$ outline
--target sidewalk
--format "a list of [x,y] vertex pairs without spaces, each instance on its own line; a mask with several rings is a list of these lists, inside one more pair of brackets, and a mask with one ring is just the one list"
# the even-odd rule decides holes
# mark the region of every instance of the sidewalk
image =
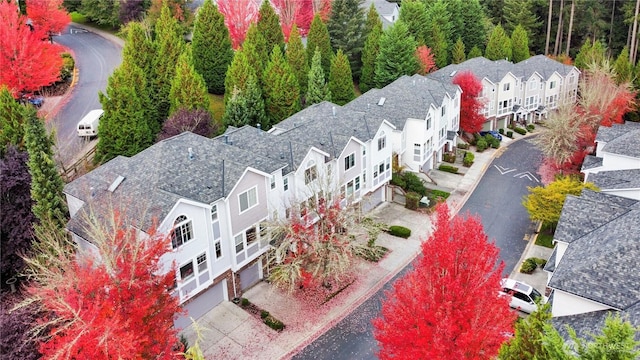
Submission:
[[[385,202],[366,216],[389,225],[400,225],[413,229],[410,239],[400,239],[384,233],[380,234],[376,243],[392,250],[378,263],[370,263],[363,260],[356,261],[354,272],[368,275],[359,278],[344,291],[324,305],[311,308],[303,302],[273,287],[266,282],[260,282],[242,295],[253,303],[266,310],[286,325],[283,332],[275,332],[232,302],[223,302],[198,320],[201,330],[200,346],[207,359],[231,359],[240,358],[263,359],[289,359],[360,305],[415,258],[419,253],[421,243],[431,231],[431,222],[428,215],[408,210],[397,204]],[[456,214],[473,191],[492,160],[501,153],[508,144],[523,137],[515,133],[515,139],[504,138],[501,149],[491,149],[475,154],[475,161],[463,176],[434,170],[429,174],[437,183],[438,187],[451,193],[447,202]],[[546,284],[546,274],[540,269],[531,275],[514,272],[513,276],[526,282],[543,291]],[[535,245],[531,241],[521,260],[531,256],[547,258],[546,249]],[[190,344],[195,344],[196,334],[191,325],[183,331]]]

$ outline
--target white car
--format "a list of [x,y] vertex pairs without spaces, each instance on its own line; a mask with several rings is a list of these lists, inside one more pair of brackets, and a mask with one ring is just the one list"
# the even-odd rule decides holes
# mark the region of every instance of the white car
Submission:
[[541,294],[534,288],[528,284],[511,279],[505,278],[501,280],[502,295],[506,294],[511,295],[510,307],[529,314],[533,312],[537,309],[536,300],[541,304],[546,303],[548,299]]

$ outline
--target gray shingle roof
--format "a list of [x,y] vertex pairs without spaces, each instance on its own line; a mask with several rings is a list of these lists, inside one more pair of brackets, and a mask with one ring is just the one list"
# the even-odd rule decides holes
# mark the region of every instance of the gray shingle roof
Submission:
[[[630,132],[640,131],[640,123],[630,122],[626,122],[623,124],[614,124],[610,127],[600,126],[596,135],[596,141],[609,142],[614,140]],[[636,139],[636,146],[640,140],[640,139]]]
[[427,77],[439,80],[440,81],[451,82],[455,74],[466,71],[471,71],[479,80],[486,78],[492,82],[497,83],[503,79],[506,74],[513,70],[513,63],[504,60],[496,61],[492,61],[483,57],[476,57],[459,64],[451,64],[445,67],[427,75]]
[[587,155],[584,160],[581,170],[582,171],[599,167],[603,165],[603,160],[602,158],[591,155]]
[[[449,82],[443,82],[419,75],[403,76],[382,89],[372,89],[343,107],[353,111],[363,112],[366,118],[377,121],[387,120],[398,129],[403,129],[408,118],[421,119],[426,119],[430,106],[438,107],[443,103],[445,96],[454,97],[459,88]],[[382,98],[386,99],[382,105],[378,105]]]
[[512,68],[512,72],[518,76],[523,77],[524,80],[529,79],[535,71],[542,76],[544,80],[548,80],[552,74],[556,72],[563,77],[567,75],[575,67],[570,65],[566,65],[550,58],[544,55],[536,55],[513,65]]
[[[163,219],[178,199],[182,198],[208,204],[227,196],[248,167],[269,173],[286,166],[286,162],[273,159],[188,132],[159,142],[130,158],[119,156],[93,171],[66,185],[63,191],[87,203],[104,204],[113,203],[126,205],[127,218],[139,223],[140,228],[148,226],[151,220],[146,214],[152,213],[157,219]],[[75,216],[69,227],[77,230],[83,226],[83,216]],[[124,176],[124,181],[111,193],[108,188],[118,176]],[[104,211],[97,207],[92,210],[97,213]],[[88,212],[87,204],[82,212]],[[189,148],[194,156],[189,156]]]
[[[618,313],[623,320],[629,321],[632,326],[636,327],[640,326],[640,304],[636,304],[628,309],[619,312],[615,311],[598,311],[569,316],[555,317],[551,319],[551,323],[565,340],[569,341],[570,337],[566,327],[567,325],[574,329],[578,337],[584,339],[592,340],[591,334],[601,335],[601,329],[604,325],[607,316],[614,316]],[[636,332],[635,339],[640,342],[640,332]]]
[[638,158],[638,167],[640,167],[640,126],[634,125],[630,126],[626,125],[619,125],[627,131],[618,136],[607,141],[602,150],[610,153],[628,156],[631,157]]
[[581,198],[596,201],[605,202],[622,207],[632,209],[636,208],[640,209],[640,207],[635,206],[640,205],[639,201],[627,198],[586,189],[582,189]]
[[[600,220],[592,216],[585,216],[571,211],[577,219],[569,219],[567,214],[561,221],[570,221],[577,226],[581,216],[588,231],[573,228],[577,236],[569,245],[549,282],[549,287],[557,289],[619,309],[626,309],[640,302],[640,272],[637,265],[640,252],[640,209],[622,209],[611,206],[607,221]],[[592,201],[582,202],[577,197],[567,197],[569,206],[582,206],[581,214],[598,213],[602,216],[606,216],[605,207],[590,205]]]
[[555,247],[550,257],[548,258],[546,263],[543,269],[544,271],[553,272],[555,269],[555,265],[557,254],[557,247]]
[[604,190],[623,189],[629,190],[632,189],[640,189],[640,168],[636,169],[605,171],[602,171],[589,175],[588,180],[593,183],[599,188]]

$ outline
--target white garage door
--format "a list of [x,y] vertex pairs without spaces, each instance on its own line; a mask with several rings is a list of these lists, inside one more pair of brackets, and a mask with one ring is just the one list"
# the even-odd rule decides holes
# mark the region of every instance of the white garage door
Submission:
[[224,278],[222,281],[202,293],[196,295],[194,299],[182,307],[187,311],[186,315],[182,316],[175,320],[174,324],[176,328],[181,329],[191,325],[191,318],[197,320],[217,305],[224,301],[228,300],[226,281]]

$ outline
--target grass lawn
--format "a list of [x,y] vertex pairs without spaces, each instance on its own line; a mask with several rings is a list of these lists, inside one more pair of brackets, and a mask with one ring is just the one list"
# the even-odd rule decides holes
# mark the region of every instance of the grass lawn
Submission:
[[540,231],[540,232],[536,238],[535,244],[549,248],[554,248],[554,246],[552,242],[553,241],[554,233],[553,229],[547,226],[543,225],[543,226]]
[[98,24],[90,21],[87,17],[80,13],[76,12],[71,12],[70,15],[72,22],[80,24],[85,24],[92,27],[108,32],[115,35],[118,35],[118,30],[113,28],[112,26],[102,24]]
[[222,120],[224,113],[224,95],[218,95],[208,94],[210,102],[210,109],[213,115],[214,120],[218,125],[220,129],[223,129],[223,125]]

